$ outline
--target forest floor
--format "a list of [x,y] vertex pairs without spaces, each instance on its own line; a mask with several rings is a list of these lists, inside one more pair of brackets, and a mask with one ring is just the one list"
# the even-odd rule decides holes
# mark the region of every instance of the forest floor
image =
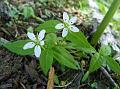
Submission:
[[[12,53],[6,49],[1,46],[0,47],[0,89],[46,89],[47,85],[48,78],[43,73],[38,67],[38,59],[37,61],[34,57],[28,56],[19,56],[15,54]],[[100,70],[96,71],[96,72],[91,74],[91,75],[87,81],[83,83],[80,82],[83,76],[84,72],[86,72],[86,69],[88,69],[88,65],[86,65],[90,62],[88,60],[84,58],[83,62],[82,60],[81,62],[83,69],[83,70],[76,71],[74,70],[68,69],[64,72],[61,70],[60,65],[54,65],[55,69],[56,73],[57,72],[60,83],[59,82],[60,85],[55,84],[54,87],[56,89],[96,89],[96,85],[98,88],[99,89],[112,89],[111,86],[111,85]],[[31,17],[28,19],[27,20],[23,19],[23,16],[19,15],[19,17],[17,21],[6,13],[8,7],[1,1],[0,4],[0,37],[1,37],[9,41],[23,39],[26,37],[25,35],[27,31],[26,29],[30,26],[37,27],[42,21],[41,22]],[[44,5],[37,8],[36,11],[37,16],[43,19],[43,20],[54,19],[59,19],[62,17],[62,13],[65,11],[66,11],[71,14],[78,16],[79,20],[78,18],[77,26],[78,28],[82,28],[82,32],[87,36],[90,37],[92,31],[94,30],[93,25],[89,24],[88,25],[84,24],[86,17],[82,16],[80,12],[80,11],[75,10],[67,8],[57,8],[50,6],[44,6]],[[23,0],[13,0],[9,1],[10,4],[16,7],[20,4],[24,4],[26,2]],[[119,76],[115,76],[111,74],[112,77],[119,82]],[[32,0],[30,1],[33,2]],[[48,2],[47,5],[49,4]],[[12,23],[11,25],[9,24]]]

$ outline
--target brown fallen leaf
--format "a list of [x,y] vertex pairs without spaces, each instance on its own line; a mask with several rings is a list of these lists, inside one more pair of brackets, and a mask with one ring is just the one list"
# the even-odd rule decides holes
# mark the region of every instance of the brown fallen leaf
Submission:
[[51,67],[49,72],[49,76],[47,85],[47,89],[53,89],[54,83],[54,74],[55,72],[54,67]]

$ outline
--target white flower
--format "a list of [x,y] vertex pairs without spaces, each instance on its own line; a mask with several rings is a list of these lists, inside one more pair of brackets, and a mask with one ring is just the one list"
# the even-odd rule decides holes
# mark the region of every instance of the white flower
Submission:
[[27,34],[28,38],[32,41],[27,43],[26,43],[23,48],[25,50],[31,48],[35,47],[34,48],[34,53],[36,57],[40,57],[41,51],[41,46],[45,45],[44,44],[44,42],[43,38],[44,40],[45,30],[41,30],[37,36],[33,35],[35,34],[33,33],[28,32]]
[[62,37],[66,37],[68,33],[69,29],[70,30],[73,32],[79,32],[79,29],[73,25],[77,20],[77,17],[72,17],[70,20],[68,15],[65,11],[63,14],[63,23],[60,23],[55,26],[56,29],[63,29],[62,33]]

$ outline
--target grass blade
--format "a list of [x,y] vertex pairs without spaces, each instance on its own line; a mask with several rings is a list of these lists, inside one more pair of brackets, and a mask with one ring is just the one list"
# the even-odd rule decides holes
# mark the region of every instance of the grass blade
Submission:
[[96,32],[93,34],[93,39],[92,37],[91,43],[92,45],[96,45],[99,39],[107,26],[112,18],[115,12],[119,6],[120,4],[120,0],[113,0],[113,2],[110,7],[107,13],[101,23],[98,27]]

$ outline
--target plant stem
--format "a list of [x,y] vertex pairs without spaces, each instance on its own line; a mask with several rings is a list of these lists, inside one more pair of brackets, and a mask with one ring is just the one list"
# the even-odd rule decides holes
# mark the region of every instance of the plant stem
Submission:
[[93,34],[93,39],[92,37],[91,43],[92,45],[96,45],[102,34],[109,23],[113,16],[115,12],[119,6],[120,4],[120,0],[113,0],[113,2],[110,7],[107,13],[102,21],[98,27],[96,32]]

